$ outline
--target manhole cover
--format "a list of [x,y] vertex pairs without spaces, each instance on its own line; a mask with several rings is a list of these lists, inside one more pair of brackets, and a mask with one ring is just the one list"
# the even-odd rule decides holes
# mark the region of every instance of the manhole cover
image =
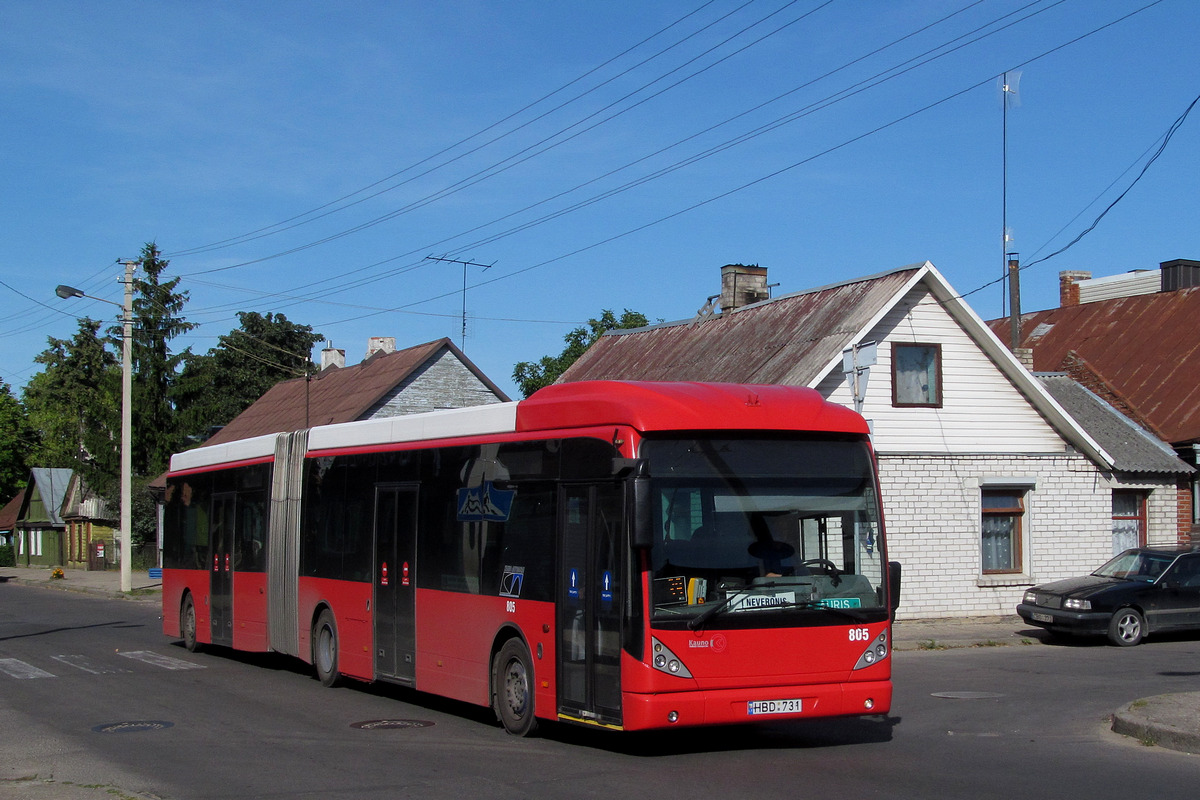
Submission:
[[173,722],[163,721],[145,720],[143,721],[130,721],[102,724],[92,728],[93,732],[104,733],[127,733],[162,730],[173,726]]
[[365,721],[352,723],[350,727],[365,730],[396,729],[419,728],[430,727],[435,724],[430,721],[414,720],[392,719],[377,720]]
[[944,699],[993,699],[1003,697],[1002,694],[989,692],[967,691],[934,692],[931,696]]

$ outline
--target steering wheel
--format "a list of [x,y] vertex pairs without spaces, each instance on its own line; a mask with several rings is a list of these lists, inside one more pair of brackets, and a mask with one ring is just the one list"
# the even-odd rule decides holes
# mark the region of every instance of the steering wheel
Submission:
[[840,581],[841,571],[834,562],[827,559],[818,558],[806,560],[802,563],[806,567],[816,567],[832,579],[833,585],[837,586]]

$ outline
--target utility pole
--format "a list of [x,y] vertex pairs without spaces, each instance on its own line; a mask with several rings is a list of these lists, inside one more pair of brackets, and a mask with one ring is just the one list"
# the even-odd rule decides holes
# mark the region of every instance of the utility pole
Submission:
[[120,585],[122,592],[130,592],[132,588],[131,566],[132,556],[132,406],[132,325],[133,275],[137,261],[127,260],[122,263],[125,268],[124,279],[122,373],[122,415],[120,524],[121,528],[121,548]]
[[123,338],[122,355],[121,458],[121,485],[119,534],[120,544],[120,590],[129,593],[132,589],[131,563],[132,559],[132,380],[132,325],[133,274],[138,262],[133,260],[122,261],[124,268],[124,300],[122,304],[89,295],[74,287],[63,285],[56,286],[56,294],[63,299],[84,297],[117,306],[122,309]]

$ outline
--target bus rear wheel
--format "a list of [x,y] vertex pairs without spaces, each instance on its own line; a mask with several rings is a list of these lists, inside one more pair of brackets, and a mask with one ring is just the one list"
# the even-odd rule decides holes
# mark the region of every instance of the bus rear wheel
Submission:
[[329,609],[325,609],[320,614],[312,632],[312,661],[316,671],[316,676],[323,686],[330,687],[335,686],[339,681],[338,660],[338,638],[336,624],[333,614]]
[[197,627],[195,605],[192,597],[189,593],[185,598],[180,614],[180,629],[184,645],[189,652],[196,652],[199,647],[197,639]]
[[504,644],[493,662],[493,707],[498,718],[508,733],[518,736],[528,736],[536,730],[537,722],[534,712],[534,671],[528,650],[519,639],[513,638]]

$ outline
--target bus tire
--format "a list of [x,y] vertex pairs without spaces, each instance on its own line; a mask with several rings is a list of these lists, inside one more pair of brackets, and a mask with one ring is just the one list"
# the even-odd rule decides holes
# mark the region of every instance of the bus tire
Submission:
[[196,652],[200,646],[197,639],[197,626],[195,606],[192,595],[190,593],[185,596],[180,613],[180,626],[181,634],[185,648],[190,652]]
[[330,609],[324,609],[319,616],[312,630],[312,662],[315,668],[317,678],[325,687],[333,687],[338,683],[340,675],[338,669],[338,637],[335,619]]
[[535,715],[534,672],[529,652],[520,639],[510,638],[502,647],[493,661],[493,706],[498,719],[508,733],[518,736],[529,736],[536,730],[537,722]]

